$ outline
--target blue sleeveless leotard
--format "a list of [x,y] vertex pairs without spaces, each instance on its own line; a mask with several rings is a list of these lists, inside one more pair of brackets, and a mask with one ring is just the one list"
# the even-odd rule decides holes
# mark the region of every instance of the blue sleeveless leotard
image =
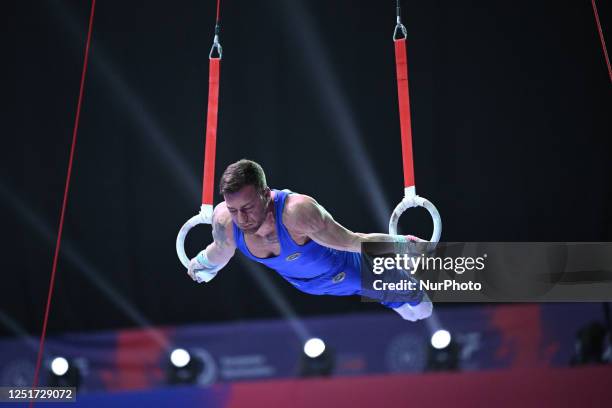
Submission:
[[[359,253],[337,250],[323,246],[311,240],[303,245],[298,245],[291,237],[282,221],[282,216],[286,198],[291,192],[287,190],[274,190],[274,210],[275,222],[280,248],[280,255],[267,258],[260,258],[253,255],[249,250],[245,241],[243,232],[233,222],[233,229],[236,246],[245,256],[276,271],[286,280],[302,291],[310,294],[343,296],[350,295],[363,295],[369,297],[376,297],[368,291],[367,295],[362,289],[360,272],[361,266],[361,258]],[[381,299],[375,299],[389,307],[400,307],[404,302],[385,302]]]

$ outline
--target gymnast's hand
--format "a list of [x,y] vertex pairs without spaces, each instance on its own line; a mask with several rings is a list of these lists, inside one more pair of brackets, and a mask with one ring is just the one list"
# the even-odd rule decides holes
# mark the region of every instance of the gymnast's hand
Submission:
[[236,248],[234,240],[230,215],[224,203],[220,203],[214,210],[212,220],[212,230],[213,242],[208,245],[206,249],[202,251],[190,261],[187,273],[190,278],[199,283],[208,282],[215,277],[219,270],[225,266],[233,256]]
[[203,250],[194,258],[190,261],[187,273],[193,280],[199,283],[208,282],[214,278],[220,269],[224,267],[227,262],[220,264],[215,264],[209,260],[207,254],[207,250]]
[[191,279],[199,283],[206,282],[210,281],[217,273],[219,269],[217,265],[210,263],[206,255],[206,250],[203,250],[195,257],[190,261],[187,273]]
[[197,260],[197,256],[190,260],[190,261],[187,272],[188,275],[192,280],[197,281],[197,279],[195,275],[197,269],[199,269],[199,263]]

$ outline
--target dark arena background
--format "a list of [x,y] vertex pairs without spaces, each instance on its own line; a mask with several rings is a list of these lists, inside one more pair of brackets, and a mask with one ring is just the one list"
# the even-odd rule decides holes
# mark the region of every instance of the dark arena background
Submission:
[[[90,40],[87,35],[92,8],[91,0],[16,1],[5,4],[3,76],[6,100],[2,112],[0,200],[2,235],[0,299],[0,386],[25,389],[36,386],[77,386],[76,406],[91,407],[391,407],[502,407],[611,406],[612,356],[609,303],[436,303],[431,318],[410,323],[378,303],[362,302],[358,296],[314,296],[298,291],[278,274],[238,254],[210,283],[194,283],[175,254],[178,228],[200,210],[210,55],[217,1],[96,1]],[[604,45],[612,42],[612,4],[608,1],[429,1],[401,0],[401,17],[406,29],[415,180],[420,194],[435,202],[444,222],[441,242],[612,242],[612,76]],[[214,204],[223,200],[216,188],[221,173],[231,163],[246,157],[263,165],[269,186],[311,195],[347,229],[365,233],[388,231],[389,216],[404,194],[393,35],[396,22],[395,0],[221,0],[221,62]],[[411,209],[401,218],[400,231],[426,238],[431,232],[430,216],[422,209]],[[77,109],[80,115],[56,271],[52,273]],[[211,241],[209,226],[198,226],[187,237],[185,252],[193,257]],[[447,347],[435,348],[433,339],[440,329],[451,336]],[[81,100],[79,96],[86,45],[90,44]],[[68,362],[63,376],[51,368]],[[304,346],[313,337],[319,353]]]

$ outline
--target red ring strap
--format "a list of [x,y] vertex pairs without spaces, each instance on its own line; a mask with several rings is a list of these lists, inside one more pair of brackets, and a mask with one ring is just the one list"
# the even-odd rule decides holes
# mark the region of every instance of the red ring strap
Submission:
[[396,69],[398,93],[402,150],[404,181],[405,188],[415,186],[413,158],[412,136],[409,91],[406,44],[406,38],[394,40],[395,48]]
[[202,199],[202,205],[213,205],[214,187],[215,160],[216,156],[216,140],[218,123],[219,89],[221,52],[220,44],[217,42],[220,28],[220,0],[217,0],[216,14],[215,35],[213,49],[216,45],[219,57],[212,58],[212,48],[209,62],[209,85],[206,128],[203,178]]
[[208,100],[205,151],[204,160],[203,190],[202,197],[202,204],[213,205],[215,163],[218,114],[219,96],[220,58],[211,58],[209,64],[209,87]]

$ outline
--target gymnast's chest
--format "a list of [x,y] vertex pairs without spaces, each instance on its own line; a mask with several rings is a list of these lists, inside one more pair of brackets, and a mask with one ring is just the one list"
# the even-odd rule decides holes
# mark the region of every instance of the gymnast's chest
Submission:
[[[256,257],[261,258],[268,258],[278,256],[281,254],[281,245],[276,231],[263,236],[255,235],[245,235],[244,238],[245,244],[251,254]],[[309,241],[309,237],[288,231],[292,241],[298,245],[302,245]]]

